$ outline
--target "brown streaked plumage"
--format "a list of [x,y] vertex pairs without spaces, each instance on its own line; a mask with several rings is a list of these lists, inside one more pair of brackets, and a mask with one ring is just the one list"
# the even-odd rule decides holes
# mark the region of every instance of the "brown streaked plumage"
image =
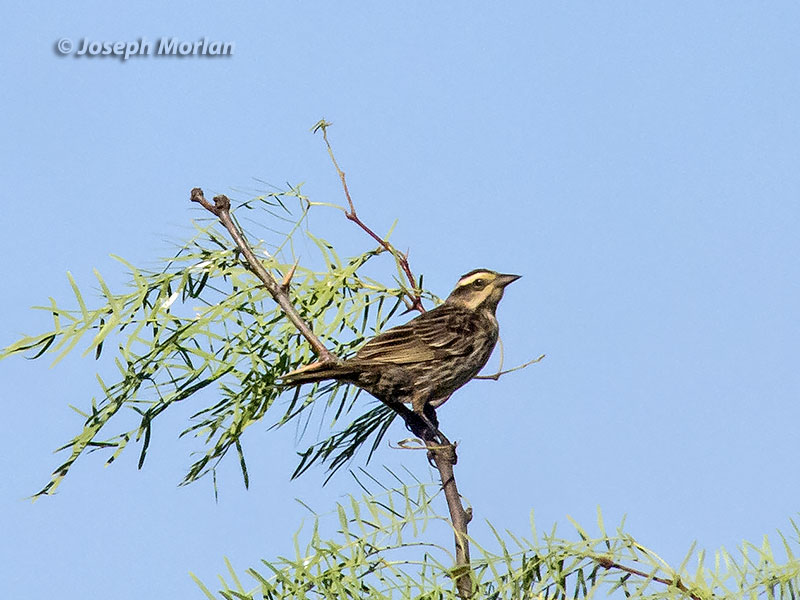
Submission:
[[389,405],[401,402],[411,403],[413,410],[427,421],[436,414],[431,409],[440,405],[454,392],[474,377],[486,364],[498,339],[498,324],[494,314],[506,286],[518,279],[519,275],[507,275],[484,269],[477,269],[462,276],[454,289],[442,305],[422,314],[405,324],[388,330],[368,341],[359,349],[354,358],[334,364],[316,363],[289,373],[283,379],[286,384],[293,385],[331,379],[354,384]]

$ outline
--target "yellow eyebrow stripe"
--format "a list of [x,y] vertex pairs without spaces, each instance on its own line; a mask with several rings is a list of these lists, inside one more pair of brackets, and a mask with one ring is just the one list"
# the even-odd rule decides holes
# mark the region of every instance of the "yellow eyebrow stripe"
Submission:
[[484,279],[493,279],[493,273],[483,272],[477,272],[467,277],[463,278],[458,282],[456,287],[461,287],[473,283],[475,280],[483,278]]

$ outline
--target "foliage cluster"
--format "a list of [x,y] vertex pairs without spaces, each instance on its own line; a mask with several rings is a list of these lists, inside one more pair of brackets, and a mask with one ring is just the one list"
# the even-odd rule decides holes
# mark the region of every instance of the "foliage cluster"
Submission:
[[[116,256],[130,273],[129,290],[114,293],[95,270],[102,300],[99,306],[90,307],[72,276],[68,275],[78,306],[66,309],[51,298],[49,305],[36,307],[53,315],[53,329],[37,335],[26,336],[1,351],[0,358],[25,352],[32,358],[52,356],[55,364],[83,342],[83,352],[100,356],[110,344],[116,344],[117,379],[111,383],[98,376],[101,392],[88,409],[76,409],[85,421],[81,432],[59,449],[69,454],[37,495],[53,493],[77,459],[88,452],[106,450],[110,464],[134,441],[140,443],[139,467],[145,462],[154,420],[177,402],[210,398],[212,403],[197,409],[180,435],[200,438],[204,448],[185,476],[185,484],[211,472],[228,451],[235,448],[246,485],[248,474],[241,439],[246,429],[271,414],[274,427],[294,422],[304,428],[316,407],[334,428],[331,438],[315,443],[302,453],[295,476],[322,460],[335,472],[373,435],[372,453],[395,416],[381,404],[373,407],[342,429],[335,426],[353,410],[358,393],[352,388],[329,383],[291,392],[287,402],[276,402],[281,395],[280,376],[314,359],[309,343],[288,323],[263,286],[244,265],[216,223],[195,223],[196,233],[158,270],[142,270]],[[271,230],[271,240],[258,242],[255,248],[267,268],[282,274],[293,268],[296,244],[309,239],[325,267],[317,272],[297,264],[290,291],[294,306],[335,355],[347,358],[363,340],[381,330],[402,305],[401,297],[407,292],[399,275],[391,286],[363,275],[363,267],[381,252],[377,248],[348,259],[341,259],[330,243],[308,231],[306,217],[314,205],[296,186],[243,202],[236,213],[258,214],[257,220],[280,225],[283,231]],[[134,429],[106,433],[124,408],[134,412],[139,423]],[[214,394],[199,394],[208,388],[215,389]]]
[[[780,535],[786,562],[778,560],[766,536],[761,545],[744,544],[735,555],[720,549],[710,561],[705,552],[690,549],[679,566],[674,567],[634,539],[621,524],[613,531],[607,531],[599,509],[596,524],[597,534],[593,536],[573,521],[577,539],[562,538],[554,528],[546,534],[538,534],[532,516],[530,537],[490,529],[495,536],[491,547],[471,538],[475,598],[491,600],[526,600],[610,597],[637,599],[669,599],[756,598],[796,599],[800,594],[800,558],[795,556],[800,546],[800,529],[793,521],[791,538]],[[249,585],[243,585],[244,578],[228,562],[228,575],[220,578],[222,587],[217,596],[195,576],[195,580],[210,600],[312,600],[335,598],[458,600],[452,581],[454,573],[452,552],[436,542],[450,522],[437,511],[438,485],[415,482],[409,486],[393,473],[389,475],[397,480],[389,486],[362,470],[357,479],[365,492],[360,497],[350,496],[325,515],[312,512],[312,519],[294,536],[294,556],[263,560],[260,566],[245,570]]]

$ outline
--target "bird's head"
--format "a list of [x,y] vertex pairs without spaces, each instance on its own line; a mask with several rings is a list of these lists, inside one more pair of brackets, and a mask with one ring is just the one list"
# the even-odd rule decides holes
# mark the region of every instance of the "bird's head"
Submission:
[[447,303],[464,307],[470,310],[487,310],[493,315],[500,300],[502,299],[505,287],[522,276],[498,273],[487,269],[476,269],[462,276],[451,293],[446,300]]

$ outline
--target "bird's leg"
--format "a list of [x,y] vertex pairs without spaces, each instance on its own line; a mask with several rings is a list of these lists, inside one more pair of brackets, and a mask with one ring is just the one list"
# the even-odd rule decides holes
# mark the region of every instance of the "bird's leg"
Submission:
[[438,430],[438,421],[434,409],[428,405],[426,396],[421,394],[415,394],[412,399],[412,408],[414,413],[421,419],[442,445],[450,445],[449,440]]
[[[426,434],[434,437],[440,447],[439,450],[446,449],[450,457],[449,459],[452,464],[456,464],[457,458],[455,452],[455,447],[438,428],[438,419],[434,407],[427,402],[427,396],[420,394],[415,394],[412,399],[412,406],[414,415],[420,419],[425,425],[427,429]],[[433,462],[433,458],[432,453],[438,450],[432,448],[428,453],[429,461]],[[427,441],[435,441],[425,436],[420,436]]]
[[429,403],[425,403],[422,414],[424,421],[431,426],[441,445],[454,446],[439,429],[439,423],[435,408]]
[[438,429],[439,424],[437,416],[436,411],[432,404],[426,401],[423,408],[423,413],[431,423],[434,427]]

